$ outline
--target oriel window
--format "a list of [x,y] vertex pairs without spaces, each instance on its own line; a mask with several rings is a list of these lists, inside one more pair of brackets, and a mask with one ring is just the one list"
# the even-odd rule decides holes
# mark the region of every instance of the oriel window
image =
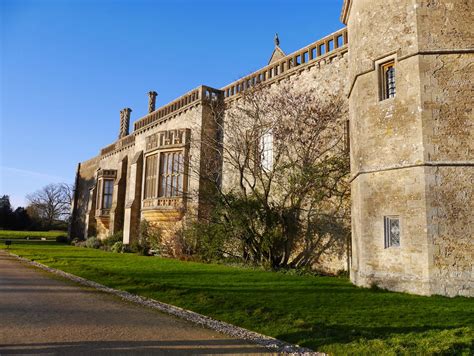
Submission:
[[110,209],[112,205],[112,198],[114,181],[110,179],[107,179],[103,180],[103,194],[102,205],[102,209]]
[[160,155],[159,182],[159,188],[158,197],[174,197],[181,196],[183,192],[183,184],[184,162],[183,151],[174,151],[172,152],[162,152]]
[[146,199],[151,198],[155,198],[157,195],[157,190],[158,186],[157,182],[158,174],[158,154],[154,154],[146,157],[145,178],[145,195],[144,193]]
[[395,97],[396,93],[396,89],[395,66],[395,61],[391,61],[381,65],[381,76],[382,92],[381,99],[383,100]]

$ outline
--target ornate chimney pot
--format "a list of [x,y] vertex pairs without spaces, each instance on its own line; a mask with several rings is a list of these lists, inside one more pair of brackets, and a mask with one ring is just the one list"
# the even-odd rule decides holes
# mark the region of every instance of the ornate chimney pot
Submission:
[[148,106],[148,112],[150,113],[154,111],[155,111],[156,98],[158,94],[158,93],[154,91],[149,91],[151,92],[148,92],[149,99]]
[[124,109],[120,111],[120,126],[119,139],[128,135],[129,134],[130,114],[132,110],[133,109],[128,108],[124,108]]

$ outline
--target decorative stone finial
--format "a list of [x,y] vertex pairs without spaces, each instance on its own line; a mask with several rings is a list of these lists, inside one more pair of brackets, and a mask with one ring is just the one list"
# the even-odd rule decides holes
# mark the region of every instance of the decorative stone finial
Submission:
[[276,46],[278,47],[280,43],[280,42],[279,38],[278,33],[276,33],[274,39],[275,46]]
[[158,94],[158,93],[154,91],[149,91],[151,92],[148,92],[149,99],[148,106],[148,112],[150,113],[154,111],[155,111],[156,98]]
[[120,111],[120,124],[119,139],[128,135],[129,133],[130,114],[132,110],[133,109],[128,108],[124,108],[124,109]]

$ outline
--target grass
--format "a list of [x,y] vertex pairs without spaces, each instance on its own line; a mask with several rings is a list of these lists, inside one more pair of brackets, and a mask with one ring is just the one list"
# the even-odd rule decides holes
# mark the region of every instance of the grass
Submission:
[[0,230],[0,240],[7,240],[5,239],[14,240],[23,240],[27,237],[34,240],[39,240],[42,238],[46,238],[46,240],[54,241],[58,236],[67,236],[67,232],[65,231],[20,231],[4,230]]
[[182,307],[271,336],[317,350],[337,355],[352,354],[459,354],[472,355],[474,350],[474,300],[460,297],[451,299],[439,296],[428,297],[359,288],[352,285],[346,278],[303,276],[263,271],[259,269],[231,267],[222,265],[187,262],[155,257],[146,257],[130,254],[116,254],[103,251],[50,243],[14,243],[9,250],[19,255],[100,283]]

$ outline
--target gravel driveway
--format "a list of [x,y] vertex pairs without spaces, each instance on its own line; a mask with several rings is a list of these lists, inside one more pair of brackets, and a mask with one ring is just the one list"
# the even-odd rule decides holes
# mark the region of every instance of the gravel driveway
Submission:
[[123,301],[115,296],[78,286],[26,265],[0,250],[0,355],[19,354],[28,355],[39,354],[43,355],[58,354],[108,355],[159,354],[254,354],[267,353],[266,349],[243,340],[234,339],[162,313]]

